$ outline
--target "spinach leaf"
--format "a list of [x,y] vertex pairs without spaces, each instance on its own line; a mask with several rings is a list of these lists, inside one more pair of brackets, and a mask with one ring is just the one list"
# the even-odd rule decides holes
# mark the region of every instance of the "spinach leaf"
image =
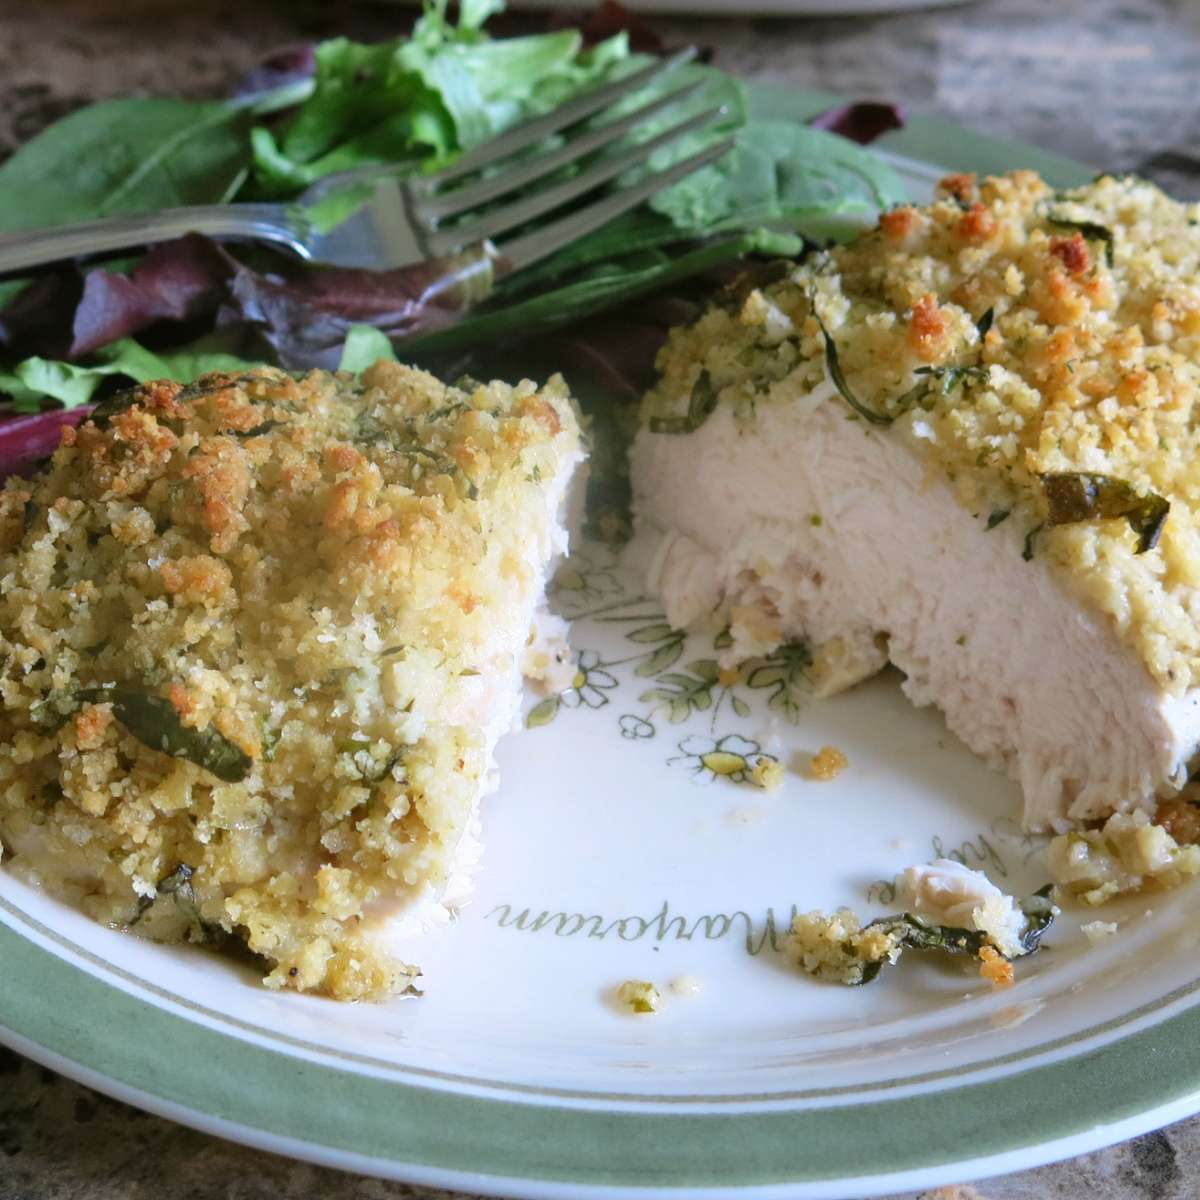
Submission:
[[[893,947],[918,951],[977,957],[983,949],[992,943],[985,932],[955,927],[933,925],[910,913],[879,917],[865,925],[863,930],[877,929],[887,934]],[[1034,953],[1039,949],[1043,937],[1057,916],[1059,911],[1050,899],[1052,885],[1046,885],[1018,904],[1026,922],[1018,938],[1025,953]],[[859,984],[866,984],[876,978],[884,965],[897,960],[894,951],[878,959],[864,963]]]
[[1141,554],[1153,549],[1158,543],[1170,509],[1169,500],[1155,493],[1140,494],[1128,481],[1108,475],[1086,472],[1060,472],[1040,475],[1048,510],[1047,524],[1052,526],[1092,520],[1125,518],[1138,539],[1135,553]]
[[671,434],[691,433],[697,430],[715,410],[718,404],[719,394],[712,381],[710,374],[706,369],[702,369],[695,382],[691,392],[687,414],[682,416],[662,417],[651,417],[648,424],[651,432]]
[[249,774],[254,762],[242,749],[229,740],[211,725],[204,729],[197,729],[184,725],[174,707],[168,700],[133,686],[119,685],[112,688],[90,688],[79,691],[75,697],[79,702],[111,703],[116,717],[135,738],[151,749],[191,762],[226,782],[239,782]]
[[1032,953],[1038,950],[1043,937],[1052,924],[1059,911],[1051,899],[1053,884],[1047,884],[1020,902],[1020,908],[1026,919],[1026,925],[1020,937],[1021,944],[1026,953]]
[[688,278],[747,254],[794,256],[800,250],[800,240],[790,235],[755,229],[734,238],[714,242],[673,257],[656,250],[615,263],[605,264],[562,286],[515,303],[495,304],[475,311],[453,326],[403,342],[404,354],[441,354],[472,346],[501,344],[507,340],[535,336]]
[[89,106],[58,121],[20,149],[0,167],[0,231],[12,231],[124,213],[146,212],[172,206],[229,201],[243,182],[250,161],[249,114],[235,104],[215,102],[131,98],[108,100]]
[[[754,121],[739,129],[732,152],[655,196],[650,203],[651,208],[669,217],[679,228],[710,231],[728,222],[739,226],[783,220],[802,230],[818,219],[824,223],[852,217],[862,219],[908,199],[903,182],[881,159],[846,139],[797,123],[781,121]],[[657,165],[657,155],[651,157],[651,165]],[[822,226],[820,232],[833,232]]]

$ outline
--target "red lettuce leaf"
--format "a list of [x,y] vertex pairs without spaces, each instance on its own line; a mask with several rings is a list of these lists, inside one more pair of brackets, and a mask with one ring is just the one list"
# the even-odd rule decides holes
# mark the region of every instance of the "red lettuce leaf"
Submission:
[[21,291],[0,312],[0,343],[20,357],[38,354],[50,358],[64,358],[69,348],[74,317],[83,291],[83,276],[75,266],[68,265],[49,273],[38,276]]
[[92,405],[68,410],[54,410],[27,416],[6,417],[0,416],[0,482],[14,474],[27,475],[33,472],[38,463],[50,456],[58,447],[62,428],[67,425],[77,425],[92,411]]
[[861,101],[837,106],[827,110],[810,119],[808,124],[816,128],[837,134],[861,145],[867,145],[889,131],[903,128],[906,117],[903,109],[900,105],[883,102]]
[[65,357],[76,360],[109,343],[132,334],[162,320],[187,321],[215,313],[226,292],[227,281],[235,268],[231,260],[216,244],[204,237],[194,234],[152,247],[128,276],[98,269],[85,274],[81,299],[72,322],[72,341]]
[[315,43],[304,43],[280,49],[262,60],[239,80],[230,93],[231,98],[246,99],[262,95],[291,84],[298,83],[313,77],[316,69]]
[[547,24],[550,30],[576,28],[582,34],[584,45],[589,48],[622,32],[628,35],[630,49],[635,53],[661,55],[667,52],[662,38],[646,23],[615,0],[602,0],[596,8],[587,13],[565,12],[551,14]]
[[284,272],[267,274],[240,265],[230,281],[227,303],[220,318],[223,328],[240,322],[255,329],[274,350],[280,365],[288,368],[317,367],[336,369],[346,336],[352,325],[371,324],[395,341],[420,333],[431,333],[454,322],[463,310],[490,292],[495,263],[467,254],[385,271],[350,268],[293,267]]
[[215,243],[196,234],[153,246],[128,275],[97,267],[82,274],[72,266],[34,280],[0,314],[0,342],[17,358],[36,354],[74,362],[113,342],[163,321],[189,321],[216,314],[236,265]]

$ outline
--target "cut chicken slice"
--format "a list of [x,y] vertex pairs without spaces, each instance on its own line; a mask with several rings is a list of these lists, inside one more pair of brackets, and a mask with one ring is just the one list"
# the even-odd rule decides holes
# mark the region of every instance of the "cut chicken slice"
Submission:
[[1020,174],[982,184],[955,176],[931,209],[899,209],[854,245],[808,259],[780,284],[725,297],[692,327],[676,331],[660,358],[661,380],[647,398],[631,462],[638,536],[672,622],[729,627],[731,660],[765,652],[788,638],[808,639],[826,691],[850,684],[890,660],[905,673],[904,691],[917,704],[937,704],[966,745],[1022,783],[1028,827],[1061,829],[1120,810],[1147,808],[1183,783],[1200,740],[1200,645],[1191,613],[1200,611],[1200,553],[1191,506],[1200,486],[1192,406],[1200,376],[1200,240],[1187,210],[1145,183],[1105,180],[1068,197],[1054,197],[1034,176]]

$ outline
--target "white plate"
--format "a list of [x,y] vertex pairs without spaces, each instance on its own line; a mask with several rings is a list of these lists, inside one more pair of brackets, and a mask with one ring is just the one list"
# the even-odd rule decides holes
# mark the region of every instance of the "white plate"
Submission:
[[[728,685],[711,681],[712,642],[673,633],[604,548],[587,547],[559,582],[555,600],[573,619],[582,672],[577,689],[534,710],[537,727],[501,745],[502,788],[485,806],[486,858],[477,896],[450,932],[412,945],[426,972],[424,999],[357,1007],[263,990],[246,970],[196,950],[156,947],[102,928],[0,872],[0,1026],[13,1047],[117,1096],[225,1136],[349,1169],[500,1194],[539,1196],[699,1195],[861,1197],[1022,1167],[1099,1146],[1200,1108],[1200,1019],[1194,963],[1200,934],[1192,888],[1112,910],[1120,935],[1089,950],[1075,913],[1062,916],[1039,956],[1018,963],[1015,987],[995,992],[963,966],[908,957],[865,989],[820,985],[790,968],[774,946],[795,911],[848,904],[867,914],[888,911],[895,872],[941,854],[959,858],[1019,895],[1044,883],[1036,842],[1017,830],[1018,788],[975,761],[931,710],[913,710],[888,674],[834,701],[810,702],[794,662],[779,654]],[[937,171],[913,156],[934,157],[952,167],[1034,164],[1065,183],[1080,175],[1070,164],[920,121],[888,144],[917,195]],[[629,977],[654,981],[665,993],[662,1013],[634,1017],[613,1003],[614,988]],[[845,751],[850,766],[832,783],[805,778],[806,757],[827,743]],[[783,789],[766,794],[742,773],[768,752],[788,767]],[[759,92],[759,111],[817,109],[826,97]],[[684,975],[700,980],[698,995],[677,995],[668,985]]]

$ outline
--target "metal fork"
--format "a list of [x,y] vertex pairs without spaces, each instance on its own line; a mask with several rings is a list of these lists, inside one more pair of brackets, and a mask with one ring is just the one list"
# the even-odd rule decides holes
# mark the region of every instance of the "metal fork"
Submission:
[[[285,247],[304,260],[335,265],[388,269],[455,255],[460,273],[464,259],[498,260],[508,272],[518,271],[599,227],[728,151],[732,136],[630,186],[617,189],[536,228],[527,228],[538,218],[552,215],[646,160],[653,151],[711,123],[726,110],[715,106],[681,121],[651,139],[608,154],[601,153],[653,115],[693,95],[704,84],[695,81],[649,101],[623,117],[583,129],[574,128],[694,57],[690,49],[583,93],[546,114],[530,120],[463,154],[450,166],[434,174],[404,178],[393,168],[371,168],[327,177],[289,204],[255,203],[185,207],[0,235],[0,274],[12,274],[62,260],[142,246],[196,232],[217,238],[264,241]],[[316,206],[351,188],[359,208],[326,231],[315,221]],[[562,145],[526,157],[521,154],[562,133]],[[578,163],[580,171],[559,182],[547,182],[547,176]],[[540,181],[545,185],[513,199],[510,194]]]

